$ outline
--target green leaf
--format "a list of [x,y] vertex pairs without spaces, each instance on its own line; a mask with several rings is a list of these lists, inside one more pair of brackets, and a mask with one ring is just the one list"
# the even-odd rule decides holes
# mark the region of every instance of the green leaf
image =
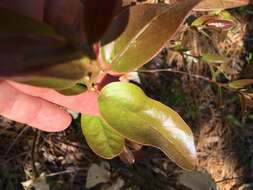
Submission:
[[215,19],[215,16],[213,15],[204,15],[202,16],[201,16],[196,19],[192,22],[191,26],[195,27],[199,27],[203,26],[206,22],[212,19]]
[[59,90],[61,90],[73,87],[75,84],[80,82],[86,75],[86,68],[84,64],[81,60],[76,60],[78,61],[67,62],[69,63],[60,64],[49,66],[45,68],[41,67],[42,68],[38,71],[21,73],[14,76],[6,77],[3,78],[19,82],[40,87],[45,87],[54,89]]
[[60,90],[58,90],[58,92],[64,95],[69,96],[77,95],[83,93],[87,90],[87,87],[85,85],[81,84],[75,84],[75,85],[69,88],[64,89]]
[[104,87],[99,98],[99,108],[102,116],[107,123],[126,138],[137,143],[156,147],[160,149],[179,166],[185,169],[190,170],[194,169],[196,161],[196,153],[193,136],[191,130],[180,116],[174,111],[168,107],[158,102],[147,97],[141,89],[134,84],[128,83],[115,82]]
[[229,83],[228,82],[228,87],[235,89],[241,89],[247,86],[252,85],[253,85],[253,79],[242,79],[240,80],[233,81]]
[[123,151],[124,147],[124,138],[116,132],[98,116],[90,116],[83,114],[81,118],[81,124],[82,130],[88,144],[93,151],[100,156],[106,159],[111,159],[117,156]]
[[[129,72],[141,66],[146,63],[154,57],[174,35],[188,14],[192,9],[200,0],[183,0],[174,5],[155,4],[151,5],[147,4],[130,7],[127,8],[118,15],[114,20],[101,41],[103,46],[101,51],[104,62],[108,64],[112,64],[112,70],[118,72]],[[116,40],[108,44],[116,33],[121,33],[118,31],[123,29],[124,27],[124,32],[120,34]]]
[[215,54],[210,54],[206,53],[208,54],[203,54],[201,58],[201,60],[207,63],[212,64],[225,64],[229,62],[230,60],[229,58]]

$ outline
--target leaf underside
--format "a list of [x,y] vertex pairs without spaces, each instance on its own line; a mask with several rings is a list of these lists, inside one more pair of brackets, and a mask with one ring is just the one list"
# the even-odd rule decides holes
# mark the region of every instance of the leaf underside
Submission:
[[124,147],[124,138],[121,136],[116,132],[98,116],[91,116],[83,114],[81,120],[81,124],[82,130],[87,142],[92,150],[97,154],[102,157],[106,159],[111,159],[117,156],[123,151]]

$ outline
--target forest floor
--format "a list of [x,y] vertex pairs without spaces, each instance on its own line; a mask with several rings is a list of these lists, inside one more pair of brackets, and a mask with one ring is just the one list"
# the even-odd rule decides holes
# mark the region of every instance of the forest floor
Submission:
[[[91,151],[83,137],[78,118],[74,120],[71,126],[65,131],[58,133],[46,133],[38,131],[24,125],[0,118],[0,190],[20,190],[32,185],[35,190],[52,190],[82,190],[86,189],[97,190],[214,190],[248,190],[253,189],[253,109],[249,110],[242,116],[239,95],[229,91],[219,91],[219,88],[198,76],[211,78],[210,67],[202,62],[194,59],[190,56],[183,57],[178,53],[170,51],[171,44],[168,44],[168,48],[164,49],[162,53],[139,71],[140,85],[147,95],[164,103],[179,112],[192,129],[195,137],[198,154],[198,172],[185,172],[169,160],[163,153],[156,149],[146,147],[136,154],[136,163],[128,166],[117,158],[110,161],[100,158]],[[253,58],[251,58],[253,51],[253,7],[249,7],[242,9],[236,9],[229,12],[239,21],[235,30],[227,32],[221,35],[219,31],[213,32],[211,38],[196,30],[185,25],[176,36],[175,41],[181,41],[183,47],[191,48],[191,55],[200,55],[204,53],[214,53],[228,56],[231,60],[229,69],[224,70],[223,76],[217,78],[223,82],[236,79],[253,78]],[[144,72],[148,70],[153,72]]]

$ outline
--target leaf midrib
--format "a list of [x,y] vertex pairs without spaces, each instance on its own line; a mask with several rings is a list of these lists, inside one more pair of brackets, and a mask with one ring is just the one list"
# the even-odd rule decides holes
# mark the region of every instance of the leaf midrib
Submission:
[[164,14],[166,14],[167,10],[172,8],[176,6],[178,4],[174,4],[168,7],[163,11],[159,14],[153,18],[138,32],[137,33],[128,44],[122,51],[118,56],[114,56],[116,57],[111,61],[112,64],[121,58],[128,50],[134,43],[149,27],[156,19]]

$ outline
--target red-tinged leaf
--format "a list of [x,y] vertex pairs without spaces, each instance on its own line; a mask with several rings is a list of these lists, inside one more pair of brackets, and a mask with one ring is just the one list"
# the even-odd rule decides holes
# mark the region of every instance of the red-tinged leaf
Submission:
[[234,27],[236,24],[235,20],[231,14],[225,11],[222,12],[218,14],[204,15],[194,20],[194,22],[190,25],[194,27],[198,27],[207,26],[208,28],[212,28],[218,30],[228,30]]
[[134,164],[135,162],[135,158],[133,153],[129,148],[125,146],[122,153],[119,155],[120,160],[126,164]]
[[7,9],[0,8],[0,79],[8,79],[32,85],[51,88],[59,90],[72,87],[86,75],[86,71],[83,60],[73,61],[83,57],[83,52],[81,48],[70,45],[65,37],[60,35],[50,26],[42,22],[16,13]]
[[38,71],[33,71],[20,73],[13,76],[4,77],[3,79],[13,80],[18,82],[36,86],[50,88],[58,90],[64,90],[68,88],[72,88],[76,83],[82,82],[82,79],[86,76],[86,72],[84,64],[80,61],[73,61],[71,62],[67,62],[67,63],[48,66],[45,68],[41,67]]
[[[65,63],[82,57],[82,53],[80,50],[76,50],[69,47],[57,47],[52,46],[47,47],[39,46],[40,42],[36,40],[34,41],[39,43],[35,45],[36,49],[32,44],[30,48],[28,44],[22,45],[23,43],[17,44],[16,50],[14,47],[5,48],[1,46],[0,50],[0,77],[2,78],[15,76],[26,73],[32,72],[47,68],[47,67],[51,67],[55,65],[65,64]],[[7,52],[8,48],[11,51]],[[11,43],[15,43],[12,40]],[[70,70],[70,66],[68,70]],[[25,47],[22,49],[20,48]]]
[[251,3],[251,0],[202,0],[194,9],[194,10],[199,11],[210,11],[214,10],[227,9],[239,7],[247,5]]
[[49,67],[56,64],[61,64],[65,62],[71,61],[75,59],[81,58],[83,53],[81,48],[72,46],[68,44],[68,40],[66,40],[64,36],[60,36],[52,27],[40,21],[21,15],[9,10],[0,7],[0,77],[10,77],[34,71],[40,69],[44,69],[48,66]]
[[[120,72],[128,72],[138,68],[150,60],[163,48],[167,41],[171,39],[178,29],[188,14],[192,9],[200,0],[183,0],[174,5],[164,5],[158,4],[150,5],[146,4],[129,7],[122,12],[118,17],[114,19],[112,24],[107,31],[102,40],[102,55],[104,62],[111,65],[113,71]],[[110,40],[121,27],[122,30],[122,23],[126,24],[124,32],[115,40],[107,45]]]
[[114,15],[114,12],[119,0],[83,0],[84,8],[84,22],[86,38],[91,46],[94,43],[99,41],[102,36],[105,32],[112,20]]
[[214,19],[215,20],[210,20],[206,22],[206,26],[210,28],[212,28],[218,30],[229,30],[235,26],[235,23],[232,21],[228,20],[224,20]]

